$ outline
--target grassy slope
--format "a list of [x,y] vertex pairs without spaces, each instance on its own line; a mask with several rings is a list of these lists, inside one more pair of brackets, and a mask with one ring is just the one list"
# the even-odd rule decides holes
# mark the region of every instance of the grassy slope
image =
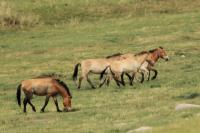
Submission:
[[[200,94],[199,85],[199,60],[200,51],[199,44],[200,12],[196,8],[179,13],[161,14],[154,14],[143,16],[126,16],[112,17],[106,16],[96,20],[88,21],[90,20],[81,21],[74,19],[61,24],[59,23],[55,25],[43,24],[27,30],[0,30],[0,46],[1,50],[0,55],[1,59],[0,64],[1,73],[0,78],[0,107],[0,131],[5,132],[76,132],[89,133],[93,132],[102,133],[102,132],[109,133],[125,132],[141,126],[151,126],[155,127],[152,132],[164,133],[175,132],[173,133],[186,132],[195,133],[199,130],[197,124],[200,122],[199,111],[195,110],[179,112],[174,112],[174,106],[178,103],[186,102],[199,104],[200,97],[188,98],[191,94]],[[154,48],[159,46],[166,48],[171,59],[169,63],[161,60],[156,66],[159,71],[158,80],[143,83],[145,84],[136,83],[133,87],[129,86],[118,88],[114,83],[109,87],[93,90],[89,89],[88,83],[84,83],[82,91],[77,91],[71,79],[74,64],[83,59],[98,57],[103,57],[118,52],[137,52]],[[63,79],[69,86],[73,94],[73,107],[79,111],[68,113],[57,113],[51,100],[44,114],[31,112],[30,107],[27,114],[23,114],[21,110],[17,105],[15,101],[15,97],[16,87],[21,80],[49,72],[54,72],[67,75],[67,79]],[[22,7],[16,4],[16,10],[23,11],[29,10],[35,12],[31,7],[30,1],[21,3]],[[36,97],[32,100],[38,111],[43,104],[44,98]],[[60,97],[60,107],[62,107],[62,100]],[[97,84],[99,80],[92,80]],[[43,6],[42,1],[38,7]]]

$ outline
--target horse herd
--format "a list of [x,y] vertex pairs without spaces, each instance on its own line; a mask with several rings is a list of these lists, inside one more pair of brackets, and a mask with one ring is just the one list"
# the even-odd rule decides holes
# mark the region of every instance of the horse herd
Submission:
[[[160,57],[168,62],[169,58],[166,52],[163,47],[159,47],[149,51],[143,51],[136,54],[129,53],[125,54],[118,53],[105,58],[89,59],[83,60],[75,65],[73,76],[73,80],[75,83],[78,89],[80,89],[82,80],[87,80],[91,87],[95,89],[95,87],[89,78],[89,73],[100,74],[100,82],[99,87],[102,87],[106,83],[108,86],[112,78],[118,86],[123,85],[124,87],[125,83],[124,78],[124,73],[128,77],[131,85],[133,85],[133,81],[137,73],[140,73],[142,75],[141,84],[144,80],[145,74],[150,81],[150,71],[154,71],[154,75],[151,79],[153,80],[156,79],[158,73],[154,66]],[[17,93],[16,93],[18,105],[21,106],[21,90],[23,90],[25,97],[23,101],[23,107],[24,105],[23,111],[26,112],[26,107],[28,103],[34,112],[36,111],[35,106],[31,102],[31,98],[35,95],[42,96],[46,96],[45,103],[40,112],[44,112],[45,109],[51,96],[53,98],[57,111],[60,112],[62,111],[59,108],[56,96],[60,94],[63,98],[64,111],[70,111],[72,110],[71,106],[71,102],[72,96],[67,85],[62,81],[60,79],[49,76],[40,76],[35,78],[24,80],[20,83],[17,89]],[[81,67],[81,75],[78,81],[78,75],[79,67]]]

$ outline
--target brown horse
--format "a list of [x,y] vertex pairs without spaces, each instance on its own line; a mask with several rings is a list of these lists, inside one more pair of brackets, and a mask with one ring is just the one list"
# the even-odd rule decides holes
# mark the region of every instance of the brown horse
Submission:
[[165,59],[163,60],[168,61],[169,59],[169,57],[166,52],[164,48],[163,47],[159,47],[155,49],[149,51],[149,58],[150,62],[144,62],[141,67],[140,69],[145,71],[148,75],[148,81],[150,78],[150,71],[153,71],[155,73],[153,77],[151,78],[152,80],[156,79],[158,72],[154,67],[153,69],[153,67],[159,59],[160,58]]
[[18,105],[21,106],[21,89],[22,89],[25,95],[24,102],[23,100],[24,108],[24,112],[26,112],[26,107],[27,103],[31,106],[33,111],[36,112],[36,110],[34,106],[31,102],[31,98],[32,98],[34,94],[38,96],[46,96],[45,104],[44,105],[41,110],[41,112],[44,112],[44,110],[48,103],[50,97],[52,97],[56,106],[57,111],[60,112],[62,111],[59,108],[58,103],[56,97],[59,93],[63,98],[64,111],[71,111],[71,99],[72,97],[70,92],[66,84],[62,81],[58,79],[55,79],[51,77],[41,77],[39,78],[35,78],[22,81],[19,86],[18,86],[16,95],[17,97]]

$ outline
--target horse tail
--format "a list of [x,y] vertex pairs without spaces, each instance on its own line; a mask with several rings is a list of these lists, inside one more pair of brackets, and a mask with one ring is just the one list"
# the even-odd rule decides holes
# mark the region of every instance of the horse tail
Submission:
[[106,71],[110,66],[108,66],[101,72],[100,77],[100,79],[101,81]]
[[78,63],[75,65],[73,76],[73,80],[76,81],[77,80],[78,72],[78,67],[82,64]]
[[21,107],[21,83],[19,86],[18,84],[16,96],[17,98],[18,105]]

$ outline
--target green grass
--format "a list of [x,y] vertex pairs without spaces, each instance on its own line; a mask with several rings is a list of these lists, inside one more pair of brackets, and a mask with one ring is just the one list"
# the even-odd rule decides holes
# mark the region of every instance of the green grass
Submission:
[[[198,7],[199,1],[192,0],[189,4],[186,0],[181,1],[167,2],[152,0],[147,2],[123,0],[119,1],[87,1],[89,2],[78,1],[74,2],[70,0],[67,1],[67,8],[62,7],[65,1],[45,0],[38,1],[30,0],[17,2],[12,0],[6,1],[10,7],[19,14],[23,14],[28,15],[32,14],[40,16],[40,24],[29,27],[18,28],[14,27],[1,27],[0,32],[0,94],[0,131],[4,133],[8,133],[59,132],[92,133],[123,133],[141,126],[153,126],[152,133],[197,133],[199,130],[200,115],[199,110],[190,110],[179,112],[175,111],[175,105],[179,103],[189,103],[200,104],[200,92],[199,88],[200,84],[200,52],[199,43],[200,11]],[[125,53],[130,52],[134,53],[155,48],[162,45],[167,51],[171,61],[166,62],[161,59],[155,67],[160,71],[156,80],[141,84],[137,82],[132,86],[128,85],[119,89],[112,80],[111,86],[92,90],[86,81],[79,92],[72,81],[72,75],[75,64],[83,59],[103,57],[120,52]],[[34,97],[33,103],[38,111],[34,114],[29,106],[27,115],[22,113],[22,108],[19,108],[16,102],[16,88],[21,80],[37,76],[44,73],[54,73],[63,74],[67,78],[62,78],[68,85],[73,95],[72,105],[77,111],[66,113],[57,113],[52,99],[50,100],[45,113],[38,113],[44,102],[44,97]],[[97,86],[98,82],[97,76],[91,75],[93,81]],[[140,9],[136,10],[131,9],[137,4]],[[60,109],[62,106],[62,98],[59,98]],[[116,13],[116,9],[121,9],[117,12]]]

